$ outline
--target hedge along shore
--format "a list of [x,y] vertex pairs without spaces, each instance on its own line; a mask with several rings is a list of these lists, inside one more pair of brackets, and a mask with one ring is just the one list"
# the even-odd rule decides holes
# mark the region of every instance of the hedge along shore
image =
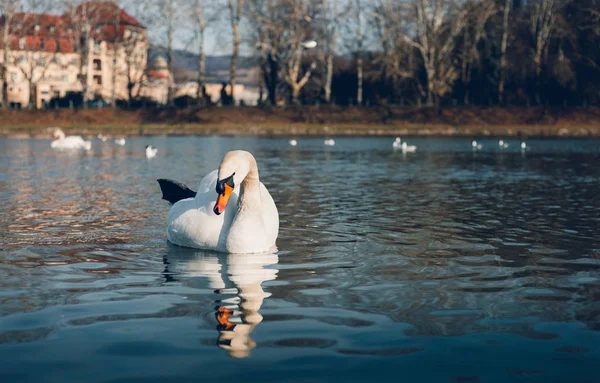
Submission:
[[92,136],[100,133],[111,136],[179,135],[270,136],[394,136],[492,136],[515,137],[600,137],[600,108],[594,107],[583,108],[517,107],[459,107],[443,108],[421,107],[376,107],[366,108],[350,107],[312,106],[293,108],[222,107],[202,108],[137,110],[133,111],[106,109],[32,111],[26,110],[0,111],[0,136],[49,138],[51,127],[60,127],[68,134]]

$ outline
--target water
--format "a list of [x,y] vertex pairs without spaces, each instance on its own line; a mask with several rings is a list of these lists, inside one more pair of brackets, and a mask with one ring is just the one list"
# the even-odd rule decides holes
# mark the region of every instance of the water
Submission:
[[[482,140],[484,151],[472,153],[469,139],[409,139],[419,151],[405,156],[392,150],[390,138],[338,138],[334,147],[324,147],[321,139],[301,139],[294,149],[283,139],[173,137],[131,138],[124,147],[95,140],[89,153],[55,152],[46,140],[0,140],[0,381],[37,382],[138,382],[237,379],[246,382],[358,382],[374,380],[456,382],[597,382],[600,354],[600,140],[529,140],[530,150],[523,154],[514,139],[502,153],[494,140]],[[217,166],[222,155],[234,148],[246,148],[257,157],[262,179],[278,205],[281,222],[277,253],[258,256],[230,256],[175,247],[166,242],[164,224],[169,205],[161,199],[156,177],[174,178],[195,188],[202,176]],[[143,156],[146,143],[159,148],[158,157],[148,160]]]

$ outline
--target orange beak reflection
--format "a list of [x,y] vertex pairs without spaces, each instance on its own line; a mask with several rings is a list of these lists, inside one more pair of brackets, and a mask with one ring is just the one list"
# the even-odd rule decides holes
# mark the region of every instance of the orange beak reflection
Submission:
[[221,194],[219,194],[217,200],[215,204],[214,209],[215,214],[219,215],[223,213],[224,212],[233,190],[233,189],[234,188],[227,184],[224,184],[224,192]]

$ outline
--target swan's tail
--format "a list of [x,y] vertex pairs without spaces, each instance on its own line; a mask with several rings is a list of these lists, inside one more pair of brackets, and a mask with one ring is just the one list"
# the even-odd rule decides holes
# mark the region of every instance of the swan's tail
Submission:
[[166,200],[173,204],[181,200],[189,198],[194,198],[197,193],[189,188],[185,185],[179,182],[167,179],[157,179],[159,184],[163,195],[162,199]]

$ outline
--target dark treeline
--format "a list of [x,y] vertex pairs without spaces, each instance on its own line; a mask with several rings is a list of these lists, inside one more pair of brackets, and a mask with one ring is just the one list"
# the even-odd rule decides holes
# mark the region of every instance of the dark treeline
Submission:
[[548,105],[584,106],[600,104],[600,0],[467,0],[246,0],[245,14],[254,33],[251,43],[257,50],[265,102],[275,103],[279,100],[308,104],[374,105],[389,104],[420,105]]

